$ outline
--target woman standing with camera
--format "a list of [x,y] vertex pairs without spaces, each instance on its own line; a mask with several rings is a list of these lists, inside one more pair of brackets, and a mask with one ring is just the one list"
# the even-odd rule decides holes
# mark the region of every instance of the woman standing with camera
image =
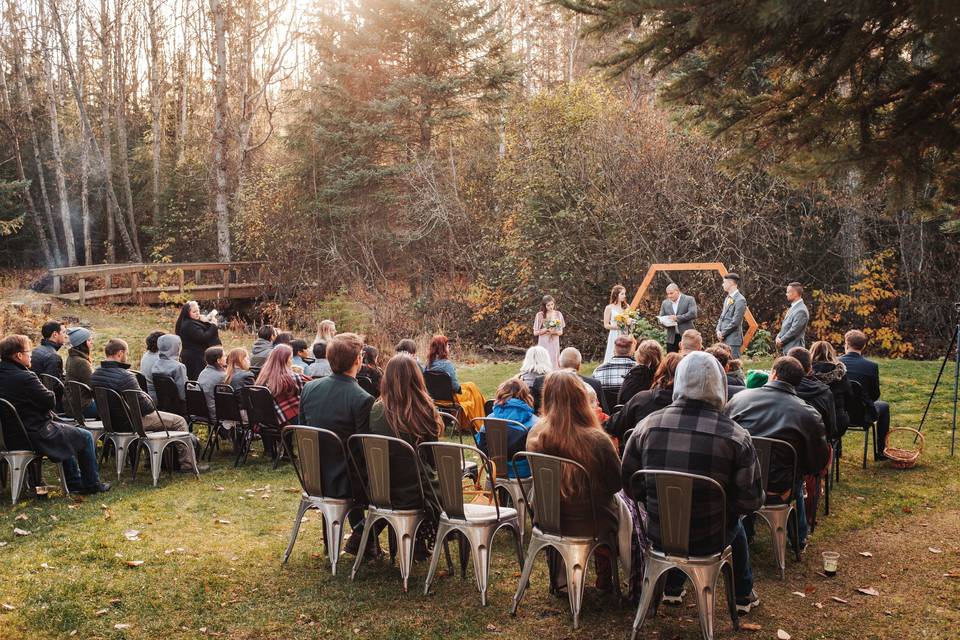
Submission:
[[205,368],[204,353],[207,348],[221,344],[217,322],[217,313],[215,309],[211,310],[208,314],[201,314],[198,303],[194,301],[188,301],[181,309],[175,327],[175,332],[182,340],[181,362],[186,366],[188,380],[196,380],[198,375]]

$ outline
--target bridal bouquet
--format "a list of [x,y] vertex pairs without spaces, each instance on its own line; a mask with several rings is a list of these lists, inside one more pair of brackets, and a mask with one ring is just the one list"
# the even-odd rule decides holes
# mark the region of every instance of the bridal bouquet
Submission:
[[633,329],[640,317],[639,313],[635,310],[627,308],[613,318],[621,333],[628,335],[633,333]]
[[561,323],[559,319],[551,319],[544,322],[544,328],[548,330],[557,330],[561,329]]

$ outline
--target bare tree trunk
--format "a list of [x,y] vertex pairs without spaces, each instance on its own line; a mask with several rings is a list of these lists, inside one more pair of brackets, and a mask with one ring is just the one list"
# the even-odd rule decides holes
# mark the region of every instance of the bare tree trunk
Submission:
[[58,265],[47,236],[47,229],[35,206],[29,186],[29,181],[26,176],[23,163],[17,127],[17,119],[12,112],[12,105],[6,80],[6,74],[0,71],[0,90],[2,90],[3,104],[8,116],[10,138],[13,144],[17,170],[18,180],[24,183],[23,194],[29,216],[36,226],[38,239],[48,268]]
[[[93,264],[91,232],[91,221],[89,205],[89,152],[87,147],[89,136],[81,121],[80,151],[81,213],[84,253],[84,264]],[[77,34],[78,90],[81,96],[81,101],[84,100],[84,80],[85,76],[83,66],[85,59],[82,7],[80,0],[77,0],[77,21],[76,28]]]
[[68,266],[75,266],[77,262],[75,241],[72,226],[62,155],[57,104],[57,93],[54,87],[53,71],[51,62],[52,52],[49,47],[48,36],[49,25],[46,23],[42,0],[39,4],[39,17],[41,22],[43,50],[43,62],[48,102],[48,109],[51,132],[51,149],[54,166],[60,213],[60,220],[63,230],[67,261]]
[[864,242],[862,234],[862,229],[864,217],[862,211],[857,207],[852,206],[852,201],[857,198],[861,178],[859,170],[851,170],[847,175],[845,187],[847,191],[849,206],[840,207],[840,232],[842,257],[847,281],[850,285],[857,280],[864,255]]
[[115,58],[114,74],[115,78],[115,115],[120,175],[125,198],[127,224],[136,253],[141,254],[138,229],[134,212],[128,157],[129,156],[126,120],[127,104],[127,95],[126,78],[127,70],[123,47],[123,17],[121,0],[116,1],[116,21],[114,35],[115,46],[114,50]]
[[181,48],[179,56],[179,117],[176,132],[174,167],[179,165],[183,150],[189,130],[188,116],[189,96],[189,66],[190,62],[188,41],[190,41],[188,15],[187,8],[189,0],[183,0],[183,8],[179,17],[182,27],[183,46]]
[[[113,190],[112,177],[111,121],[110,106],[110,92],[112,73],[112,57],[109,46],[110,38],[109,12],[106,0],[100,0],[100,31],[98,35],[101,58],[100,99],[101,127],[103,139],[103,147],[101,153],[103,160],[104,179],[108,190]],[[107,262],[111,263],[116,262],[116,228],[114,216],[113,204],[109,198],[105,198],[105,217],[108,222],[107,247],[106,246]]]
[[154,0],[148,0],[148,25],[150,49],[149,81],[150,87],[151,115],[152,147],[152,225],[155,229],[160,224],[160,189],[161,167],[161,141],[162,137],[161,120],[162,92],[163,92],[160,55],[159,28],[157,16],[157,9]]
[[225,18],[225,8],[220,0],[210,0],[210,8],[214,21],[214,30],[216,55],[215,64],[215,92],[213,146],[213,158],[215,185],[214,202],[214,214],[216,219],[218,256],[221,262],[229,262],[231,258],[227,174],[227,125],[226,121],[227,109]]

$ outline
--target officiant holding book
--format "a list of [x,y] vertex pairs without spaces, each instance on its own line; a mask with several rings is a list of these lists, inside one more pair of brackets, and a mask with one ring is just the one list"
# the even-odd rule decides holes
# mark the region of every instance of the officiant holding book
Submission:
[[679,352],[679,342],[684,331],[694,328],[694,321],[698,315],[698,308],[695,300],[692,296],[682,293],[676,283],[670,283],[666,288],[666,299],[662,301],[659,316],[666,330],[666,343],[668,352]]

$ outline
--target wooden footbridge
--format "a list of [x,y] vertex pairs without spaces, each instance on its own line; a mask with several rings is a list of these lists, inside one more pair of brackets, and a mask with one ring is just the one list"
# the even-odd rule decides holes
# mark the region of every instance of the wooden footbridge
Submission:
[[264,288],[264,262],[215,262],[211,263],[141,263],[107,264],[60,268],[49,270],[53,280],[53,295],[59,299],[81,304],[105,302],[139,304],[159,304],[182,301],[186,299],[205,300],[257,298]]

